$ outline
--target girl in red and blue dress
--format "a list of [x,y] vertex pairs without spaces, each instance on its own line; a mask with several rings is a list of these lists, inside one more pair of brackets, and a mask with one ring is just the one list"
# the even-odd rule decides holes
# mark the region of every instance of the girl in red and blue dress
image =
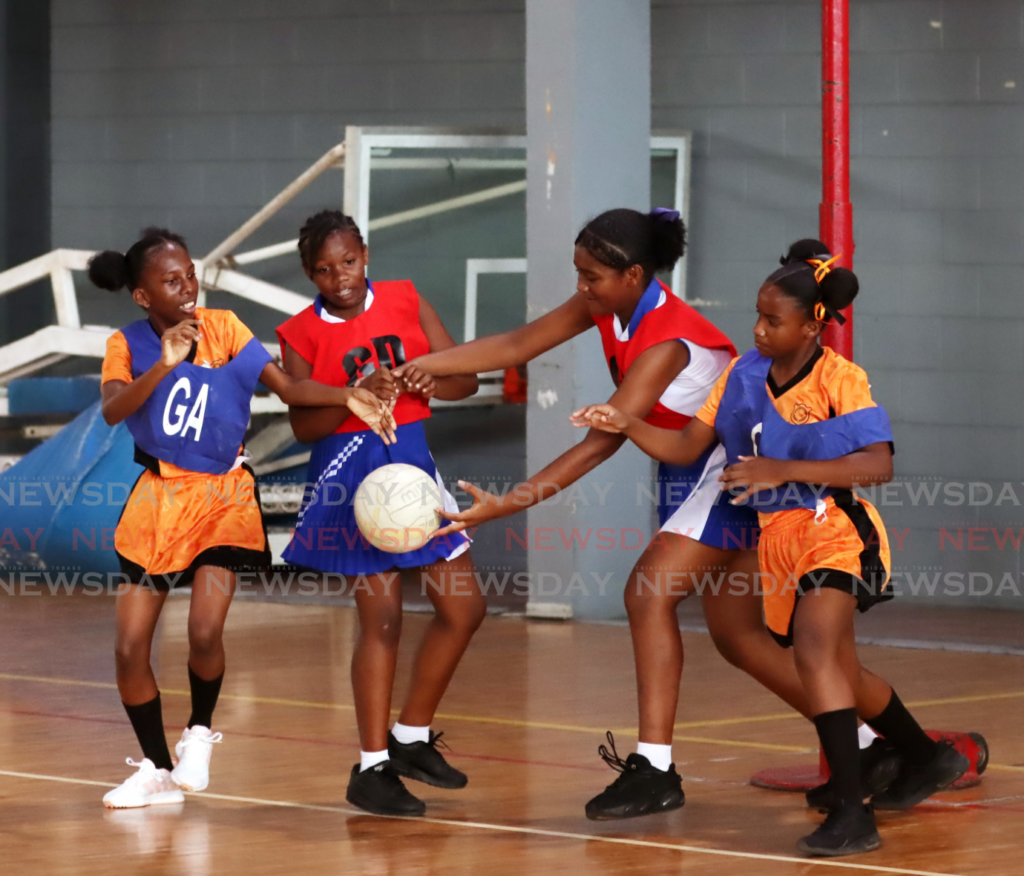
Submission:
[[[615,782],[585,805],[587,817],[597,820],[636,817],[682,807],[686,798],[672,760],[672,742],[683,663],[683,647],[675,609],[709,571],[720,570],[747,582],[747,588],[705,588],[700,596],[710,632],[721,653],[804,714],[810,713],[792,658],[776,646],[764,626],[760,596],[751,585],[757,569],[758,516],[750,508],[731,506],[717,484],[726,461],[724,449],[713,443],[685,466],[661,465],[658,471],[660,529],[634,567],[624,591],[636,664],[639,711],[639,744],[625,760],[601,746],[602,758],[621,773]],[[626,209],[609,210],[587,223],[575,241],[574,262],[578,277],[575,294],[545,315],[521,327],[416,360],[412,365],[436,376],[516,367],[596,326],[615,389],[609,402],[652,425],[675,430],[686,427],[736,352],[725,335],[656,279],[655,272],[670,270],[684,253],[685,228],[677,212],[660,208],[647,213]],[[568,487],[617,452],[625,438],[591,429],[584,439],[516,489],[499,498],[468,484],[459,484],[477,500],[466,512],[444,515],[455,522],[445,533],[511,515]],[[652,577],[662,580],[671,572],[673,586],[645,586]]]
[[[454,500],[446,491],[426,442],[423,421],[430,416],[429,398],[460,399],[474,394],[479,386],[475,375],[457,375],[435,379],[416,367],[407,368],[401,381],[391,371],[418,356],[455,345],[435,311],[408,280],[370,282],[365,275],[369,252],[354,220],[337,211],[324,211],[309,218],[300,231],[299,249],[304,271],[319,290],[313,304],[277,328],[287,373],[338,386],[358,386],[372,391],[393,406],[397,441],[388,445],[360,419],[339,408],[290,409],[291,424],[299,441],[313,444],[307,478],[314,486],[304,498],[292,540],[282,556],[290,562],[358,579],[353,591],[361,627],[352,662],[352,679],[362,758],[351,770],[347,801],[369,812],[388,815],[423,815],[426,806],[406,789],[400,777],[412,778],[441,788],[462,788],[468,778],[444,760],[429,724],[470,639],[485,615],[486,603],[478,585],[466,534],[435,537],[417,550],[389,554],[368,543],[356,525],[352,497],[368,473],[391,462],[417,466],[437,481],[446,509],[458,510]],[[417,654],[409,696],[393,729],[387,730],[402,617],[400,569],[418,569],[434,583],[425,589],[435,609]]]

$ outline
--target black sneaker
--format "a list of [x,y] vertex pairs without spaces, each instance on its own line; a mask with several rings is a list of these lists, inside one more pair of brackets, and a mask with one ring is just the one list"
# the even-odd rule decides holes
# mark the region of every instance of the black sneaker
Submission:
[[799,840],[797,844],[798,850],[811,856],[834,857],[856,854],[872,851],[880,847],[881,840],[876,828],[874,816],[870,807],[858,802],[841,808],[832,810],[821,825],[811,834]]
[[599,754],[610,767],[620,772],[619,777],[601,793],[587,803],[585,809],[587,818],[591,820],[612,820],[630,818],[678,809],[684,805],[685,796],[681,786],[681,779],[672,763],[667,772],[653,767],[647,758],[636,753],[630,754],[624,762],[617,754],[612,733],[608,731],[607,738],[611,751],[604,745],[599,746]]
[[[868,798],[885,791],[898,775],[903,759],[894,745],[881,737],[876,737],[869,747],[860,750],[860,763],[862,798]],[[830,811],[840,802],[833,795],[831,783],[827,782],[806,792],[807,806],[823,811]]]
[[939,742],[936,753],[930,762],[922,766],[917,766],[904,762],[898,776],[886,790],[872,799],[872,805],[878,810],[903,810],[911,808],[938,791],[950,785],[962,776],[971,766],[969,759],[947,743]]
[[428,742],[421,741],[405,744],[399,742],[389,730],[388,737],[388,751],[392,770],[399,775],[422,782],[435,787],[450,789],[461,789],[467,785],[468,780],[466,775],[448,764],[437,747],[443,733],[431,733]]
[[364,771],[360,771],[360,764],[355,764],[352,771],[345,799],[353,805],[368,812],[379,815],[412,816],[422,816],[426,809],[424,802],[412,795],[405,787],[401,780],[391,768],[390,761],[384,761]]

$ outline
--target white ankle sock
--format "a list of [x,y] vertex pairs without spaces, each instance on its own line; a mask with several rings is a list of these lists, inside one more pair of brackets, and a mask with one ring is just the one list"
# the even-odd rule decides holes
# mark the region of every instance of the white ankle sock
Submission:
[[382,751],[372,752],[361,751],[361,765],[360,772],[365,771],[380,763],[389,760],[389,755],[387,749]]
[[636,753],[647,758],[651,765],[662,771],[668,771],[672,763],[672,745],[667,745],[638,742]]
[[868,748],[872,744],[873,740],[879,736],[873,729],[866,724],[861,724],[858,729],[859,748],[862,749]]
[[419,727],[406,725],[396,722],[392,728],[392,732],[396,740],[402,744],[409,744],[415,742],[429,742],[430,732],[430,726]]

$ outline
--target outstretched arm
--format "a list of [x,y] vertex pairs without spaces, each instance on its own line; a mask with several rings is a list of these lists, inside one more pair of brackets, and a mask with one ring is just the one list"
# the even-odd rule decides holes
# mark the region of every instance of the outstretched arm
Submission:
[[[592,429],[582,442],[568,450],[539,472],[501,497],[483,491],[471,484],[460,482],[460,486],[474,497],[474,505],[466,511],[458,513],[441,512],[453,524],[441,530],[439,534],[460,531],[468,526],[475,527],[486,521],[508,516],[547,499],[585,475],[614,454],[624,442],[624,437]],[[633,364],[611,401],[621,408],[642,416],[649,412],[673,379],[689,363],[689,351],[685,344],[674,341],[665,341],[644,352]]]
[[[584,298],[578,293],[557,308],[535,320],[511,331],[479,339],[436,352],[433,346],[430,354],[417,358],[411,364],[434,376],[476,374],[521,365],[592,327],[594,323]],[[400,377],[409,365],[396,369],[396,376]]]
[[[274,363],[268,363],[262,371],[260,381],[289,405],[289,414],[296,437],[301,443],[311,443],[335,431],[351,412],[355,414],[388,444],[394,441],[395,422],[390,407],[367,388],[334,387],[309,379],[312,368],[288,347],[286,351],[286,365],[294,365],[289,354],[305,364],[308,372],[301,376],[282,369]],[[297,418],[301,427],[295,427]],[[296,410],[303,412],[297,415]]]
[[623,435],[628,438],[649,456],[662,462],[679,466],[690,466],[717,441],[715,430],[695,417],[681,430],[671,430],[653,426],[641,418],[627,413],[609,404],[587,406],[572,415],[573,423],[578,427],[589,427],[608,433]]
[[831,460],[781,460],[764,457],[740,457],[740,462],[726,468],[720,480],[726,490],[743,489],[730,501],[737,505],[756,492],[792,482],[826,485],[834,488],[847,489],[870,486],[890,481],[893,475],[892,452],[888,442],[877,442],[845,456]]
[[[435,375],[419,366],[420,359],[400,367],[393,372],[402,389],[428,399],[434,397],[444,400],[458,400],[474,395],[480,386],[475,372],[441,377]],[[419,308],[420,324],[429,342],[431,353],[453,349],[455,344],[433,307],[420,295]]]

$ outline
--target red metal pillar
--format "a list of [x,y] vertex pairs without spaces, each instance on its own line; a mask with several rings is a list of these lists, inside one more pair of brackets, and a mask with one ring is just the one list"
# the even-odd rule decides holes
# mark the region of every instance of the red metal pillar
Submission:
[[[842,254],[839,264],[852,270],[854,249],[852,207],[850,200],[849,124],[849,0],[822,0],[822,163],[823,183],[819,233],[821,240],[827,244],[833,254]],[[848,359],[853,359],[853,306],[842,312],[847,319],[846,325],[830,324],[823,333],[823,342]]]

